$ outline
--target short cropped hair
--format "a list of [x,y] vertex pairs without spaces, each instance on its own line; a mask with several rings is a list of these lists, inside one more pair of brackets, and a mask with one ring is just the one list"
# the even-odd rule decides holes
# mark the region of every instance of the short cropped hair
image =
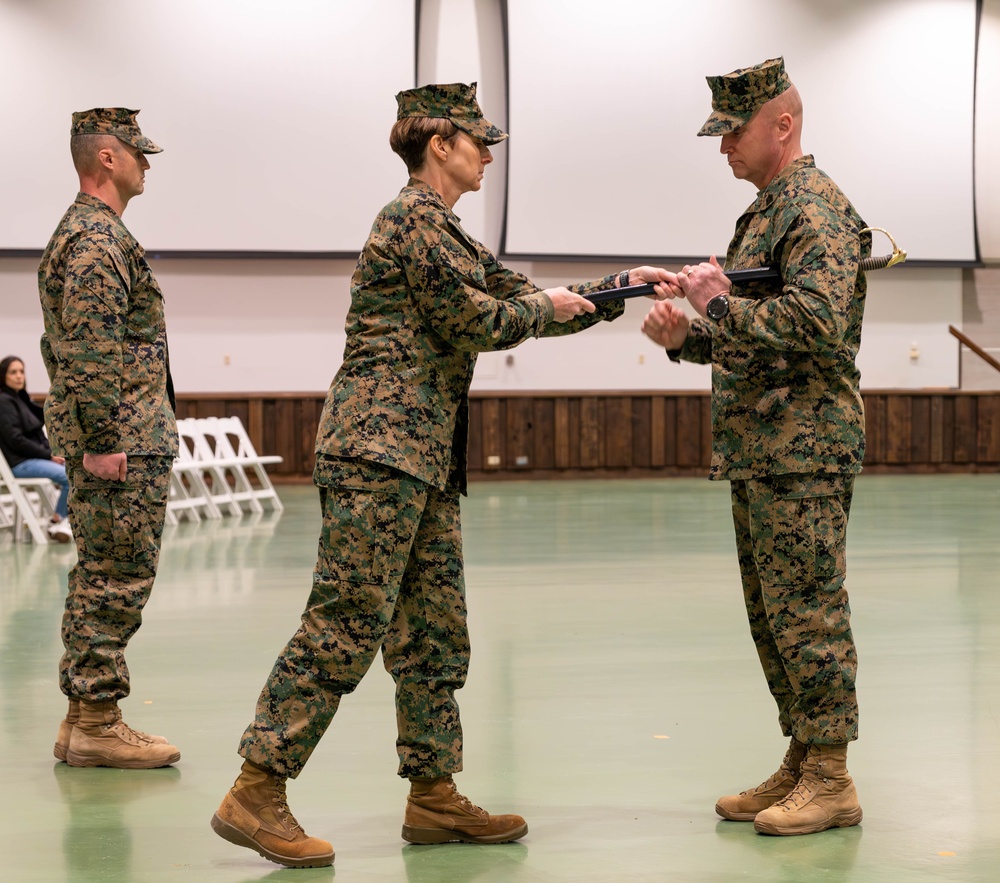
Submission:
[[398,121],[393,125],[389,139],[391,149],[402,158],[407,168],[408,173],[412,174],[421,168],[425,162],[426,147],[434,135],[440,135],[445,141],[452,138],[460,131],[451,121],[441,118],[419,117],[408,117]]
[[92,172],[98,152],[108,146],[113,146],[119,139],[112,135],[102,134],[81,134],[71,136],[70,148],[74,166],[78,173]]

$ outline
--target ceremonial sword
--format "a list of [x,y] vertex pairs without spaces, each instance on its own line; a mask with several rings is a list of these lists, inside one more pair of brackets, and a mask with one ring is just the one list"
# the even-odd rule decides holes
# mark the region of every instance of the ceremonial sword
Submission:
[[[870,257],[860,260],[859,270],[866,272],[886,268],[903,262],[906,258],[906,251],[899,248],[891,235],[882,227],[866,227],[860,233],[876,231],[886,234],[892,246],[892,254]],[[594,303],[601,303],[612,300],[625,299],[655,294],[654,284],[641,284],[615,289],[607,289],[587,294],[583,296]],[[781,280],[781,270],[767,266],[749,269],[738,269],[725,271],[726,277],[734,284],[744,284],[752,282],[772,282]]]

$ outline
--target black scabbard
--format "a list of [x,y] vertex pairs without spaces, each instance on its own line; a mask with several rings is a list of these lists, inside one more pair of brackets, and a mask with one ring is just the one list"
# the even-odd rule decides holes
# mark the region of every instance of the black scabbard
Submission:
[[[642,284],[616,289],[607,289],[583,295],[595,304],[620,299],[628,299],[637,297],[655,295],[653,284]],[[725,275],[735,285],[753,282],[772,282],[781,280],[780,271],[769,267],[726,271]]]

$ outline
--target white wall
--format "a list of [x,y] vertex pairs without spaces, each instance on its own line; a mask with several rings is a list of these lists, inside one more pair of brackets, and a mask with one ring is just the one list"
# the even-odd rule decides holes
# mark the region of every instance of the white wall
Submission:
[[[109,104],[139,108],[141,129],[165,151],[152,159],[147,183],[156,200],[137,200],[129,209],[129,227],[149,251],[357,253],[398,163],[389,151],[357,150],[357,144],[384,143],[383,115],[394,113],[394,93],[413,82],[415,55],[415,8],[413,0],[367,0],[353,3],[322,0],[85,0],[0,0],[0,115],[12,135],[1,147],[0,191],[20,211],[0,213],[0,249],[43,248],[77,179],[66,156],[71,112]],[[357,213],[342,211],[344,204],[365,208]],[[378,51],[372,51],[372,34],[377,34]]]
[[[730,236],[719,218],[736,218],[753,196],[752,188],[734,186],[717,138],[695,138],[710,109],[710,92],[699,72],[717,74],[780,55],[806,101],[805,127],[819,164],[848,193],[862,217],[891,230],[907,247],[912,260],[943,264],[975,261],[973,194],[973,121],[977,0],[703,0],[699,4],[647,0],[509,0],[509,111],[512,127],[505,249],[511,255],[701,255],[724,248]],[[899,137],[919,120],[933,120],[933,125],[919,125],[919,146],[908,150]]]
[[[179,392],[322,391],[328,386],[342,355],[344,318],[348,307],[351,260],[154,260],[154,270],[165,292],[173,374]],[[954,387],[958,382],[958,347],[947,331],[948,324],[961,325],[962,271],[902,267],[872,274],[861,360],[865,388]],[[508,354],[482,356],[473,387],[480,389],[673,389],[708,388],[706,368],[672,365],[637,331],[646,304],[633,301],[620,320],[571,339],[531,342]],[[479,81],[483,110],[498,125],[506,125],[501,33],[498,0],[423,0],[420,82]],[[985,0],[978,90],[977,157],[977,203],[983,258],[1000,263],[1000,173],[992,160],[1000,149],[1000,0]],[[0,354],[17,353],[27,362],[29,390],[44,391],[46,384],[37,345],[41,330],[33,259],[0,258]],[[481,192],[466,195],[456,208],[468,230],[493,248],[498,248],[503,217],[505,146],[500,145]],[[509,262],[543,286],[597,277],[620,267],[583,261],[566,263]],[[900,149],[919,149],[919,126],[935,124],[928,119],[899,134]],[[804,146],[822,161],[823,145],[810,142],[807,122]],[[154,206],[158,195],[153,175],[142,199]],[[703,88],[701,73],[692,74],[692,88]],[[728,232],[736,218],[723,217],[719,224]],[[405,168],[399,163],[399,186],[405,182]],[[389,151],[381,140],[369,149]]]
[[[325,390],[342,360],[344,320],[349,302],[349,285],[353,261],[249,260],[237,261],[164,259],[151,262],[165,297],[172,373],[178,392],[280,391],[313,392]],[[0,329],[0,350],[18,355],[25,360],[29,392],[44,392],[48,384],[37,346],[42,330],[35,275],[37,261],[26,259],[0,259],[0,296],[3,320]]]

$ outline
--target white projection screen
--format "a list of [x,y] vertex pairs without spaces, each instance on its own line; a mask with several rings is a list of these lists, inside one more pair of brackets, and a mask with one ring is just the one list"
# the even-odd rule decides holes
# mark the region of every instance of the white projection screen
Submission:
[[151,157],[144,194],[130,202],[124,221],[149,252],[356,254],[364,244],[371,218],[405,180],[405,168],[388,147],[388,134],[395,117],[395,92],[415,85],[416,14],[413,0],[0,0],[0,115],[5,129],[0,184],[7,208],[0,216],[0,251],[41,250],[78,189],[68,150],[71,113],[97,106],[140,107],[139,125],[165,152]]
[[[868,224],[888,228],[913,261],[960,265],[977,259],[973,191],[974,84],[977,8],[975,0],[710,0],[695,3],[658,0],[507,0],[509,83],[509,177],[504,252],[507,256],[618,256],[701,257],[725,252],[737,216],[755,199],[753,184],[734,179],[719,151],[720,139],[695,136],[710,112],[711,94],[704,79],[781,55],[805,102],[803,146],[846,192]],[[875,251],[889,252],[886,239],[876,236]]]

